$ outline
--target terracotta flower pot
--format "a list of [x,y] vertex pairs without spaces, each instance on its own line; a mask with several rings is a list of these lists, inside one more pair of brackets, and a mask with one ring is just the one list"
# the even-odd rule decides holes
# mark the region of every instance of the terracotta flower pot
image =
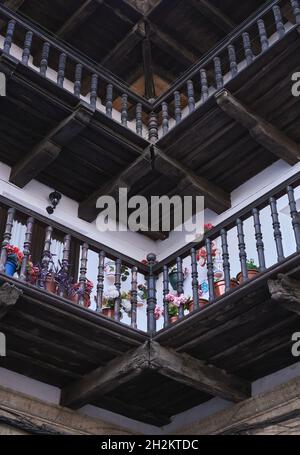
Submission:
[[[87,293],[85,293],[84,300],[84,306],[85,308],[89,308],[90,306],[90,295]],[[72,295],[70,299],[71,301],[78,304],[79,302],[79,294],[76,293]]]
[[169,318],[169,322],[172,324],[178,321],[179,318],[177,314],[176,316],[172,316]]
[[57,290],[57,285],[53,276],[47,276],[46,279],[45,284],[45,288],[49,293],[53,293],[55,294]]
[[[202,308],[208,303],[209,303],[209,301],[205,299],[199,299],[199,307]],[[194,310],[194,304],[192,301],[189,305],[188,309],[191,314]]]
[[109,318],[114,319],[114,309],[108,308],[102,308],[102,315]]
[[[221,280],[214,283],[215,295],[216,298],[222,296],[224,293],[225,295],[226,289],[225,280]],[[238,282],[234,279],[231,279],[230,282],[230,287],[233,288],[234,288],[238,286]]]
[[[259,273],[260,272],[256,269],[249,269],[248,272],[248,279],[250,279],[250,280],[256,277]],[[244,281],[242,274],[242,272],[240,272],[237,276],[237,280],[240,284],[241,283]]]

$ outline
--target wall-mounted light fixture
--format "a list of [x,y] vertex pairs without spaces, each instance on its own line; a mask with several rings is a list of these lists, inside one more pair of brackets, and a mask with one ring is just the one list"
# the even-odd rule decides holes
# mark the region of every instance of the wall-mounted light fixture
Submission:
[[51,193],[50,192],[49,198],[51,205],[49,205],[46,209],[49,215],[52,215],[53,213],[60,201],[62,196],[60,192],[55,191]]

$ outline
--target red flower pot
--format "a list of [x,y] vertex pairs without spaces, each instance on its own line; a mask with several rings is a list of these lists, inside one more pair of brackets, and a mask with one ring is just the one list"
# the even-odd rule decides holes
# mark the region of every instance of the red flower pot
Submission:
[[[221,280],[214,283],[215,297],[217,298],[225,294],[226,290],[226,287],[225,280]],[[230,287],[233,288],[237,287],[238,286],[238,282],[234,279],[231,279],[230,282]]]
[[[256,269],[249,269],[248,272],[248,279],[250,280],[256,277],[259,273],[260,272]],[[239,284],[240,283],[244,282],[243,276],[241,271],[237,276],[237,280]]]
[[[84,296],[84,306],[85,308],[89,308],[90,306],[90,295],[87,293],[85,293]],[[79,294],[76,293],[71,296],[71,301],[78,304],[79,302]]]
[[45,282],[45,287],[46,291],[50,293],[54,293],[55,294],[57,290],[57,285],[53,276],[47,276]]
[[[208,303],[209,303],[208,300],[204,299],[199,299],[199,307],[202,308]],[[194,304],[192,301],[189,305],[188,309],[191,314],[194,310]]]
[[102,315],[109,318],[114,319],[114,309],[108,308],[102,308]]
[[170,325],[171,324],[172,324],[178,321],[179,317],[177,316],[173,316],[169,318]]

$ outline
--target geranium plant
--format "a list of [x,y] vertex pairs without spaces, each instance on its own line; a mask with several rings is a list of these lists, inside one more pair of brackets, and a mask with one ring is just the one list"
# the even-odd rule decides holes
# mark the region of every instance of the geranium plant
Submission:
[[83,289],[81,288],[81,284],[82,283],[78,282],[72,285],[71,290],[71,294],[73,299],[78,301],[82,296],[84,299],[84,306],[88,308],[91,304],[90,297],[94,286],[93,282],[87,279],[85,283],[85,285]]

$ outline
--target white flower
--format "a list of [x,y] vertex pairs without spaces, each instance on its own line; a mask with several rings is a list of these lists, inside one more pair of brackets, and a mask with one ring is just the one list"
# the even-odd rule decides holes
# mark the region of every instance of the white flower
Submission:
[[118,297],[119,297],[119,292],[115,286],[109,286],[104,296],[106,299],[111,300],[109,299],[114,299]]
[[131,302],[128,300],[123,300],[122,303],[123,308],[126,313],[129,313],[131,310]]

